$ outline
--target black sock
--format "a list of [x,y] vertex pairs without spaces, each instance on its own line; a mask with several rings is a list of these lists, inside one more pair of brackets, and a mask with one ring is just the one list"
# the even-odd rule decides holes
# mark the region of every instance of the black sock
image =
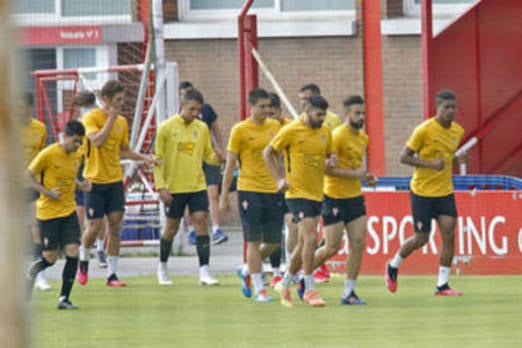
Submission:
[[66,261],[63,269],[62,276],[62,286],[61,290],[60,297],[64,297],[68,301],[74,282],[78,265],[78,257],[66,257]]
[[168,241],[162,238],[160,240],[160,262],[167,262],[170,254],[171,252],[173,241]]
[[33,260],[38,260],[42,255],[42,248],[43,250],[41,243],[33,243]]
[[29,276],[34,279],[38,273],[53,265],[55,263],[51,263],[47,261],[44,257],[40,255],[40,258],[35,261],[30,265],[29,272]]
[[209,264],[210,252],[210,239],[208,235],[203,236],[197,235],[196,238],[196,245],[199,261],[199,265],[200,267]]
[[281,248],[279,245],[278,247],[270,256],[270,263],[273,268],[275,268],[273,267],[279,268],[281,263]]

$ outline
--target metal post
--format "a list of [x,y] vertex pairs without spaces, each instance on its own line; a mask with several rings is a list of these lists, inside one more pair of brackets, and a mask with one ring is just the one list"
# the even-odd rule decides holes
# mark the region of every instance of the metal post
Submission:
[[423,118],[426,119],[435,113],[434,104],[431,102],[433,97],[432,74],[432,70],[431,61],[433,40],[432,19],[432,0],[422,0],[421,7],[421,23],[422,27],[421,32],[421,44],[422,66],[423,88],[422,106]]
[[367,121],[367,130],[370,140],[368,148],[368,170],[380,176],[384,176],[386,170],[385,165],[383,103],[383,86],[381,28],[380,24],[381,20],[381,6],[380,1],[364,0],[362,8],[364,71],[364,87],[366,103]]

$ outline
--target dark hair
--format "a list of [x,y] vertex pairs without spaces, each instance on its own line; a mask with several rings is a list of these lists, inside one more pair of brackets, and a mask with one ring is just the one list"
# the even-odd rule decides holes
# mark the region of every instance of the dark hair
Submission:
[[178,89],[180,90],[189,89],[193,89],[194,87],[192,83],[188,81],[183,81],[179,83]]
[[349,95],[343,102],[343,107],[346,108],[351,107],[349,106],[354,105],[359,104],[360,105],[365,103],[363,98],[359,95]]
[[195,89],[191,89],[185,93],[182,99],[185,102],[192,100],[196,101],[201,104],[203,105],[204,103],[204,98],[202,94],[202,93]]
[[447,89],[443,89],[438,92],[436,96],[436,104],[438,105],[444,101],[453,100],[453,101],[456,100],[456,96],[454,92],[451,90]]
[[313,95],[320,95],[321,93],[319,86],[315,84],[311,83],[309,84],[307,84],[302,87],[301,86],[300,92],[310,91],[312,94]]
[[123,92],[125,89],[124,85],[120,82],[116,80],[108,80],[103,86],[101,90],[101,94],[102,98],[107,97],[112,100],[114,96],[118,93]]
[[90,106],[94,105],[96,101],[96,96],[94,92],[87,90],[82,90],[77,93],[74,98],[74,105],[79,107]]
[[279,96],[275,93],[269,93],[270,100],[271,106],[277,108],[281,108],[281,101]]
[[327,100],[323,97],[319,95],[311,95],[306,101],[305,108],[311,107],[316,108],[323,110],[327,110],[329,106]]
[[28,92],[27,91],[24,95],[24,97],[26,105],[30,106],[34,106],[34,97],[32,93]]
[[255,105],[259,100],[260,99],[270,99],[270,95],[269,94],[266,90],[259,88],[257,89],[255,89],[249,92],[248,97],[248,101],[251,105]]
[[72,120],[67,122],[65,126],[64,131],[67,136],[75,136],[73,135],[85,136],[85,129],[83,125],[80,121],[76,120]]

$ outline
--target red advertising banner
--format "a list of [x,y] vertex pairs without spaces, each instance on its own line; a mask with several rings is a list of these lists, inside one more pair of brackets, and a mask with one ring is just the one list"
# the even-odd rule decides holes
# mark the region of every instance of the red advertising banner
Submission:
[[[522,191],[457,191],[455,195],[459,215],[455,232],[455,254],[452,268],[456,273],[481,275],[490,274],[522,274]],[[366,249],[362,264],[361,274],[384,274],[386,260],[391,259],[403,240],[414,234],[410,206],[409,192],[365,192],[367,211],[367,224]],[[432,221],[431,237],[429,243],[409,256],[401,266],[401,274],[436,274],[438,270],[441,239],[436,222]],[[333,272],[344,272],[349,247],[345,234],[340,250],[327,264]]]
[[21,30],[21,38],[20,42],[25,45],[52,45],[75,44],[94,44],[102,42],[102,26],[96,25],[88,25],[84,26],[68,26],[46,27],[26,27]]

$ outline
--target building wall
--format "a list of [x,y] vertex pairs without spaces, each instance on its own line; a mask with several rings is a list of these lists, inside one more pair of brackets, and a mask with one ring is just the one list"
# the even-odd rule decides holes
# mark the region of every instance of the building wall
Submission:
[[[320,86],[324,95],[330,103],[332,110],[340,115],[342,111],[342,100],[349,94],[363,94],[363,78],[362,43],[359,37],[292,38],[259,39],[259,49],[265,62],[294,106],[298,106],[297,94],[300,87],[307,83],[314,82]],[[414,126],[421,121],[421,79],[420,38],[416,36],[383,36],[384,107],[386,167],[387,175],[405,175],[411,173],[411,169],[398,163],[399,154]],[[203,92],[207,101],[212,104],[220,116],[222,128],[227,137],[231,126],[239,119],[238,110],[238,73],[236,40],[170,40],[166,42],[166,56],[168,60],[176,61],[179,66],[181,80],[190,80]],[[260,86],[272,90],[272,86],[260,71]]]

